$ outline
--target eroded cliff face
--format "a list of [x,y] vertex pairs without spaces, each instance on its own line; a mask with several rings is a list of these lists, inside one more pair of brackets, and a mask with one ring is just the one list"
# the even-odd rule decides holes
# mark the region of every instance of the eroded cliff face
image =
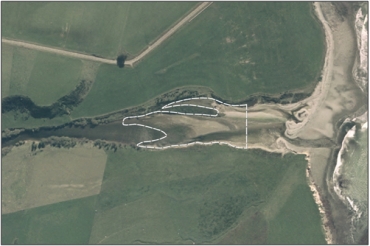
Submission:
[[[327,158],[326,179],[321,194],[326,206],[326,211],[331,221],[330,226],[333,237],[333,243],[346,244],[352,244],[361,242],[368,229],[367,224],[367,197],[363,195],[367,192],[367,181],[358,170],[366,170],[367,162],[363,157],[367,155],[367,147],[359,140],[365,126],[367,132],[367,72],[367,16],[362,15],[362,9],[355,11],[352,4],[346,3],[320,3],[320,8],[327,26],[326,31],[332,33],[332,63],[329,56],[325,65],[327,76],[326,96],[322,95],[323,106],[317,108],[318,115],[322,112],[320,117],[322,122],[326,114],[327,127],[331,122],[332,135],[329,135],[330,131],[325,131],[328,137],[335,137],[339,147],[333,147]],[[316,118],[312,116],[310,124],[314,126]],[[311,150],[312,155],[317,155],[317,150]],[[313,163],[314,169],[320,168],[318,164]],[[339,136],[343,132],[347,133],[344,138]],[[350,152],[352,153],[350,158],[347,157]],[[352,145],[354,140],[357,146]],[[309,128],[310,122],[305,127]],[[351,127],[346,127],[351,122]],[[320,176],[316,174],[316,180]]]
[[361,7],[356,11],[355,22],[356,39],[357,41],[358,53],[353,70],[353,76],[355,80],[363,91],[366,92],[368,85],[368,32],[367,28],[368,24],[368,16]]
[[308,98],[296,104],[286,105],[284,109],[291,110],[292,116],[286,123],[285,135],[278,139],[280,145],[289,150],[299,153],[306,154],[309,162],[308,180],[316,201],[322,214],[322,220],[328,243],[358,243],[367,228],[360,222],[360,217],[367,218],[367,211],[360,211],[359,206],[348,195],[344,196],[341,191],[341,183],[344,184],[342,175],[336,165],[338,160],[342,160],[340,148],[342,146],[343,136],[347,132],[342,123],[367,124],[367,28],[367,16],[363,15],[360,9],[355,11],[351,3],[342,3],[316,2],[314,4],[317,15],[322,24],[325,31],[327,50],[322,75],[322,80],[317,86],[313,94]]
[[[366,104],[355,114],[345,119],[345,122],[350,122],[354,124],[344,137],[336,160],[336,164],[333,172],[332,179],[333,188],[337,196],[346,206],[350,212],[349,234],[345,239],[347,243],[367,243],[368,202],[367,193],[368,186],[367,171],[368,162],[367,160],[368,148],[367,144],[368,126],[368,109]],[[354,11],[353,25],[356,32],[357,50],[356,58],[353,68],[353,76],[354,80],[361,89],[367,99],[368,77],[368,72],[367,68],[368,64],[368,49],[367,14],[363,14],[363,7],[368,3],[364,3],[358,6],[358,10]]]

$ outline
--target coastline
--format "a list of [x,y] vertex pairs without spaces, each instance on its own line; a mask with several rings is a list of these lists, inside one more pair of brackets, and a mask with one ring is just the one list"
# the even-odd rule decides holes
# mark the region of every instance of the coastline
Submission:
[[325,239],[327,243],[328,244],[333,244],[333,236],[332,231],[330,227],[330,221],[325,209],[324,205],[322,201],[322,198],[314,181],[312,177],[311,170],[311,168],[310,157],[306,155],[306,159],[308,162],[306,172],[306,174],[308,185],[311,189],[314,200],[318,207],[320,214],[322,222],[322,226],[324,233]]
[[[330,80],[331,74],[328,70],[332,70],[334,45],[333,37],[329,26],[323,15],[319,2],[314,2],[313,4],[315,12],[318,18],[321,22],[324,30],[326,43],[326,52],[324,66],[322,72],[322,80],[316,87],[314,92],[310,98],[313,102],[317,98],[321,99],[317,103],[313,103],[313,112],[316,112],[317,105],[319,105],[324,99],[324,94],[327,94],[329,86],[328,84]],[[308,154],[306,153],[307,164],[306,175],[308,184],[313,194],[314,200],[318,207],[321,216],[322,226],[327,244],[333,244],[333,236],[332,229],[329,222],[329,216],[323,204],[322,199],[322,195],[318,190],[318,188],[315,183],[311,171],[311,160]],[[308,117],[304,125],[307,123],[310,117]],[[288,133],[288,123],[287,125],[287,129],[286,133]],[[302,125],[298,128],[301,129]]]

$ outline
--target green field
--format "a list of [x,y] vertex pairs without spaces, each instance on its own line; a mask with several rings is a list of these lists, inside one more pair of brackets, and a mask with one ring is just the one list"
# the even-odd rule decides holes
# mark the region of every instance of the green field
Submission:
[[42,52],[12,46],[4,44],[2,47],[2,62],[3,66],[2,75],[2,98],[13,95],[22,95],[30,97],[36,105],[49,105],[53,103],[63,96],[70,93],[78,84],[81,76],[81,71],[83,67],[83,63],[79,60]]
[[[74,118],[86,116],[90,117],[141,104],[161,94],[179,87],[204,86],[213,90],[215,94],[227,100],[238,101],[256,93],[268,93],[273,94],[291,90],[313,88],[322,64],[323,50],[323,34],[318,22],[314,19],[309,2],[291,2],[269,3],[251,2],[235,3],[217,2],[212,5],[146,57],[134,69],[128,68],[121,69],[111,65],[100,65],[97,72],[96,79],[88,96],[70,115]],[[61,96],[68,94],[79,81],[85,65],[80,61],[45,53],[5,46],[2,53],[3,59],[2,86],[3,98],[8,95],[28,95],[37,104],[45,105],[54,102]],[[98,29],[102,27],[88,23],[89,18],[97,14],[93,10],[91,16],[83,21],[70,13],[71,3],[18,3],[4,3],[4,23],[17,23],[24,28],[23,35],[30,29],[31,21],[23,23],[28,18],[45,24],[44,19],[36,18],[36,13],[48,13],[49,18],[57,13],[56,23],[71,17],[75,22],[82,21],[85,25],[76,25],[84,28],[88,25]],[[124,10],[129,5],[149,18],[147,14],[149,7],[144,7],[137,3],[109,3],[101,15],[118,10],[120,5]],[[21,117],[14,119],[14,114],[11,113],[5,117],[5,126],[28,126]],[[195,3],[170,4],[165,6],[181,10],[190,9]],[[103,3],[86,3],[86,9],[97,8]],[[48,121],[27,119],[35,124],[48,125]],[[8,12],[23,13],[27,18],[16,18],[17,15],[9,16]],[[154,8],[161,7],[160,3],[146,4]],[[126,29],[136,30],[133,24],[127,24]],[[4,35],[10,31],[9,25],[4,26]],[[80,3],[73,3],[76,9],[82,8]],[[53,122],[65,122],[65,119],[53,119]],[[138,40],[132,44],[140,44]],[[149,26],[150,21],[144,21]]]
[[39,149],[32,149],[33,141],[27,141],[27,143],[12,149],[10,153],[2,157],[2,213],[6,214],[37,207],[99,194],[107,157],[104,150],[87,145],[77,145],[71,149],[46,146]]
[[324,36],[318,21],[312,16],[310,3],[306,2],[215,2],[187,25],[146,57],[133,69],[128,68],[120,69],[114,66],[102,65],[98,73],[96,81],[90,93],[80,107],[71,114],[75,117],[91,116],[124,108],[139,104],[177,87],[195,85],[210,87],[219,96],[225,99],[235,101],[243,99],[254,93],[268,93],[273,94],[300,89],[308,88],[312,91],[323,63],[324,47]]
[[312,193],[307,185],[300,184],[294,188],[294,190],[275,218],[269,223],[269,233],[267,243],[272,244],[326,244],[322,229],[318,226],[321,222],[317,207],[312,197]]
[[94,208],[96,200],[96,195],[90,197],[73,200],[21,211],[5,215],[2,215],[2,233],[1,243],[4,244],[87,244],[89,239],[94,216]]
[[136,243],[183,244],[199,243],[244,244],[325,244],[318,208],[312,199],[312,194],[307,185],[305,174],[306,162],[303,156],[288,154],[283,157],[279,154],[273,154],[258,150],[237,150],[229,147],[215,145],[210,147],[196,146],[185,149],[172,149],[164,151],[148,151],[129,148],[120,149],[116,152],[109,152],[100,194],[96,196],[62,202],[2,215],[2,244],[37,244],[132,244]]
[[42,2],[34,3],[22,2],[14,3],[8,2],[2,4],[2,33],[3,37],[28,41],[45,45],[63,48],[110,58],[115,58],[123,52],[134,55],[138,53],[195,6],[197,2]]
[[[171,244],[196,243],[214,243],[227,236],[230,230],[239,226],[249,230],[250,237],[239,243],[248,244],[255,242],[252,238],[262,238],[257,242],[281,242],[289,244],[300,243],[325,243],[321,229],[319,212],[306,183],[305,173],[306,163],[303,156],[287,155],[283,158],[279,155],[254,150],[243,151],[221,146],[213,146],[161,151],[139,151],[132,149],[123,149],[109,155],[101,191],[96,206],[97,211],[89,243],[116,244],[149,243]],[[266,210],[276,205],[273,196],[281,197],[281,206],[270,216]],[[294,188],[286,190],[284,186],[287,179],[291,180],[290,185]],[[293,233],[299,232],[299,235],[288,235],[291,228]],[[257,223],[260,227],[259,231],[252,229]],[[250,217],[255,217],[255,223],[251,223]],[[281,238],[275,239],[281,231]],[[231,243],[226,238],[224,243]],[[295,208],[291,213],[290,208]]]

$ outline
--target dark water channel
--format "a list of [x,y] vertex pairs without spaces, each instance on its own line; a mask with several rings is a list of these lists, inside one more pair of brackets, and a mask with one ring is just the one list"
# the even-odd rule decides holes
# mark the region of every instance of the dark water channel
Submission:
[[41,128],[37,130],[27,130],[21,133],[17,137],[7,140],[3,139],[2,146],[9,146],[23,140],[37,140],[54,136],[59,137],[82,138],[90,140],[102,140],[119,142],[125,144],[135,144],[141,141],[160,137],[163,135],[160,132],[142,127],[136,126],[123,127],[122,121],[117,121],[109,124],[99,125],[94,127],[90,126],[81,127],[77,126],[68,126],[61,128],[57,129],[53,128]]

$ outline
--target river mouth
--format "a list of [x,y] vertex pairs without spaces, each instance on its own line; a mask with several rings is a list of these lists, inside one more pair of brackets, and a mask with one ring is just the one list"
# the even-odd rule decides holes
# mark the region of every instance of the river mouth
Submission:
[[[305,127],[296,132],[295,138],[286,140],[293,145],[309,150],[315,148],[325,148],[331,150],[324,154],[327,161],[325,171],[314,172],[319,174],[314,178],[319,179],[320,191],[326,206],[327,212],[331,218],[331,227],[334,234],[335,242],[340,243],[348,242],[350,236],[347,232],[351,219],[351,213],[333,191],[332,176],[334,171],[339,150],[339,145],[342,141],[347,131],[344,126],[338,130],[338,121],[354,113],[367,102],[367,96],[358,87],[352,77],[351,73],[356,54],[356,45],[353,29],[350,24],[351,18],[336,15],[329,3],[322,3],[323,9],[331,25],[336,25],[335,31],[331,30],[333,37],[333,59],[326,69],[329,70],[328,80],[323,89],[322,95],[318,98],[308,99],[320,101],[312,111],[310,118]],[[132,126],[123,128],[121,119],[116,121],[106,124],[82,127],[71,125],[55,128],[45,128],[26,130],[14,138],[7,140],[3,138],[3,146],[9,146],[23,140],[38,140],[55,136],[94,140],[105,140],[135,146],[138,142],[162,137],[161,133],[142,127]],[[275,99],[260,97],[263,102],[278,103],[281,98]],[[261,102],[256,98],[250,99],[250,106]],[[285,127],[279,126],[276,131],[283,134]],[[215,139],[214,135],[207,135],[211,139]],[[304,117],[303,113],[299,113],[298,117]],[[261,141],[256,137],[256,143]],[[48,117],[44,113],[41,117]],[[249,134],[253,136],[253,130]],[[290,103],[295,101],[290,99]],[[352,123],[348,123],[349,128]]]
[[[364,113],[367,109],[367,93],[360,88],[353,77],[352,71],[356,65],[356,58],[359,52],[357,45],[354,24],[354,5],[347,3],[320,3],[321,9],[325,18],[328,36],[332,38],[331,45],[333,48],[331,62],[329,56],[326,68],[327,79],[326,93],[322,96],[322,100],[317,109],[307,128],[312,128],[320,129],[329,126],[326,132],[331,129],[331,136],[335,144],[331,149],[330,154],[326,155],[327,162],[324,174],[316,175],[316,179],[321,179],[323,182],[321,195],[325,203],[326,212],[331,218],[331,231],[333,235],[334,243],[347,244],[351,244],[360,242],[363,234],[369,229],[361,227],[354,235],[352,230],[353,226],[353,213],[352,209],[348,207],[338,195],[336,191],[338,184],[334,184],[333,175],[338,164],[338,157],[342,144],[349,129],[359,124],[352,122],[352,119]],[[300,136],[309,137],[307,131]],[[346,186],[344,178],[340,184]]]

